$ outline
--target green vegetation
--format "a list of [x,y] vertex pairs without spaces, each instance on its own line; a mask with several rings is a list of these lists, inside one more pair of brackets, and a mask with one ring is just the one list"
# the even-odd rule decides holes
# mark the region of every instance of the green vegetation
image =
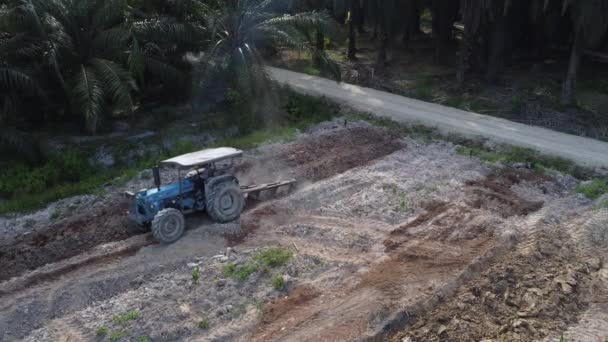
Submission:
[[138,338],[138,342],[151,342],[150,338],[145,336],[142,336]]
[[269,248],[260,252],[254,256],[252,261],[239,265],[234,263],[230,263],[224,266],[223,271],[224,275],[242,281],[246,280],[252,274],[260,270],[266,271],[270,268],[275,268],[284,266],[293,255],[291,251],[279,248]]
[[117,323],[122,324],[124,324],[130,321],[136,320],[139,316],[139,314],[140,314],[138,310],[133,310],[114,316],[113,320]]
[[100,337],[103,337],[107,335],[109,331],[107,327],[103,325],[101,326],[99,326],[96,331],[96,335]]
[[[196,146],[189,142],[178,141],[169,148],[165,148],[156,154],[139,157],[132,164],[119,163],[111,169],[106,169],[90,164],[88,158],[91,152],[74,149],[52,157],[43,166],[29,167],[24,164],[17,164],[5,170],[0,170],[0,196],[7,197],[8,201],[0,203],[0,215],[15,212],[26,212],[40,208],[50,203],[67,197],[97,192],[105,186],[119,186],[135,176],[142,170],[148,169],[163,159],[197,150],[204,146]],[[339,108],[328,101],[310,96],[296,94],[287,89],[280,89],[284,111],[284,115],[275,127],[263,128],[241,135],[222,139],[214,145],[219,146],[230,146],[246,149],[256,147],[264,143],[288,141],[294,137],[298,129],[304,130],[317,123],[331,119],[339,114]],[[128,153],[132,149],[138,148],[136,144],[126,144],[113,145],[112,150],[117,158]]]
[[490,150],[478,147],[469,147],[459,146],[456,151],[460,154],[473,157],[477,157],[483,160],[493,163],[499,162],[508,164],[521,163],[529,163],[532,168],[543,173],[548,170],[553,170],[569,174],[582,179],[587,177],[587,172],[572,161],[564,158],[546,155],[531,149],[511,146],[504,146],[495,151]]
[[414,138],[418,138],[427,141],[431,141],[442,138],[438,131],[436,129],[420,124],[409,125],[403,124],[389,118],[378,116],[368,113],[353,112],[355,113],[349,113],[345,115],[349,120],[360,120],[365,121],[373,125],[386,128],[398,134],[410,136]]
[[271,283],[274,289],[279,290],[280,290],[284,289],[286,285],[285,280],[282,275],[278,274],[274,274],[271,279]]
[[434,97],[433,91],[431,85],[431,81],[427,79],[425,79],[417,83],[414,89],[414,97],[420,100],[427,101],[432,101]]
[[210,325],[209,321],[206,319],[204,319],[200,321],[197,326],[198,326],[198,328],[202,330],[206,330],[209,329]]
[[109,341],[112,342],[116,342],[122,338],[128,337],[129,335],[127,332],[123,331],[114,331],[110,334],[109,339]]
[[608,181],[601,179],[595,179],[589,182],[579,185],[575,191],[584,195],[589,199],[594,200],[606,193],[608,193]]
[[200,277],[200,268],[199,266],[195,266],[192,272],[192,278],[194,282],[198,282],[198,281]]
[[291,251],[279,248],[269,248],[256,255],[255,259],[260,265],[273,268],[282,266],[286,264],[288,260],[292,257],[293,253]]
[[225,268],[223,270],[225,276],[234,278],[238,280],[243,281],[247,279],[251,275],[259,270],[259,266],[253,263],[249,263],[242,265],[237,265],[233,263],[230,263],[223,267]]

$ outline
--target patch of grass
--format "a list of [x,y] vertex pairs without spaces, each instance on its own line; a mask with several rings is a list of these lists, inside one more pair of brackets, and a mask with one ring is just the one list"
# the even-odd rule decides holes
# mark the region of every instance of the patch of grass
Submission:
[[253,263],[249,263],[242,265],[237,265],[233,263],[230,263],[224,266],[223,272],[225,276],[231,277],[236,279],[242,281],[246,280],[250,275],[258,271],[259,269],[258,265]]
[[278,274],[274,274],[271,279],[271,283],[274,289],[280,290],[284,289],[286,284],[285,280],[282,275]]
[[309,65],[303,68],[303,72],[309,75],[314,76],[320,76],[321,72],[319,68],[318,68],[313,65]]
[[209,329],[210,325],[209,321],[207,319],[203,319],[197,324],[198,328],[202,330],[206,330]]
[[277,248],[269,248],[256,255],[255,259],[260,265],[269,267],[273,268],[282,266],[286,264],[293,254],[291,251],[285,249]]
[[151,342],[150,338],[145,336],[142,336],[138,338],[138,342]]
[[123,331],[114,331],[110,334],[109,339],[109,341],[112,342],[117,342],[119,339],[124,338],[129,336],[129,334],[127,332]]
[[512,113],[517,114],[523,112],[525,105],[525,101],[521,95],[515,95],[511,100],[511,109]]
[[200,268],[199,266],[195,266],[192,272],[192,278],[194,282],[198,282],[198,281],[200,277]]
[[406,193],[401,193],[400,195],[399,210],[402,212],[408,212],[410,209],[409,200]]
[[100,337],[103,337],[107,335],[109,331],[107,327],[103,325],[102,325],[98,327],[96,331],[96,335]]
[[286,119],[289,127],[292,127],[304,130],[317,123],[330,120],[339,115],[340,111],[337,105],[326,100],[327,99],[310,96],[290,93],[287,97],[285,108],[287,115]]
[[139,317],[139,313],[140,314],[138,310],[131,310],[124,313],[114,316],[113,319],[116,323],[123,324],[124,324],[130,321],[135,320]]
[[430,127],[420,124],[409,125],[403,124],[389,118],[376,116],[369,113],[349,113],[344,116],[351,120],[360,120],[365,121],[375,126],[382,127],[392,131],[398,134],[407,135],[427,141],[431,141],[442,137],[435,128]]
[[414,97],[420,100],[427,101],[432,101],[434,97],[432,85],[430,81],[431,80],[425,79],[416,84],[413,94]]
[[548,170],[553,170],[572,175],[578,178],[585,179],[587,172],[572,161],[564,158],[543,154],[534,150],[526,148],[510,146],[504,146],[495,151],[490,150],[478,147],[470,147],[458,146],[456,150],[459,154],[473,157],[477,157],[483,160],[493,163],[500,162],[509,164],[518,163],[530,163],[533,169],[540,172],[544,172]]
[[596,179],[583,184],[579,185],[576,190],[577,192],[582,194],[586,197],[592,200],[596,199],[603,195],[603,194],[608,193],[608,181],[600,179]]

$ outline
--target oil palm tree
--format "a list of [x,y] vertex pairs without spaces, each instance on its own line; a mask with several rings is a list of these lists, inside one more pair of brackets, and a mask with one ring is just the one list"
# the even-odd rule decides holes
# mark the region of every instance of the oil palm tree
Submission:
[[82,117],[89,132],[93,133],[97,130],[104,115],[117,108],[130,109],[134,104],[130,93],[136,89],[134,80],[126,65],[129,59],[128,51],[132,42],[130,29],[126,19],[128,8],[126,0],[90,1],[66,0],[17,0],[10,10],[10,22],[13,27],[22,30],[17,34],[27,37],[31,53],[40,53],[46,68],[53,77],[60,90],[60,94],[73,113]]
[[[292,15],[276,13],[272,11],[273,0],[226,0],[208,11],[204,19],[207,27],[209,40],[202,60],[198,67],[198,86],[205,88],[211,80],[223,79],[229,87],[235,89],[247,96],[252,96],[256,93],[265,89],[264,51],[286,48],[303,51],[314,52],[314,48],[305,34],[306,31],[322,30],[329,33],[332,29],[332,19],[324,12],[305,12]],[[339,77],[339,69],[332,68],[335,74]],[[328,61],[327,65],[334,66]]]
[[575,103],[575,98],[576,82],[581,61],[585,48],[590,47],[600,42],[606,34],[608,30],[608,1],[600,0],[564,0],[563,5],[563,13],[570,13],[571,18],[574,26],[573,31],[573,40],[570,60],[566,78],[563,84],[561,100],[563,104],[568,105]]

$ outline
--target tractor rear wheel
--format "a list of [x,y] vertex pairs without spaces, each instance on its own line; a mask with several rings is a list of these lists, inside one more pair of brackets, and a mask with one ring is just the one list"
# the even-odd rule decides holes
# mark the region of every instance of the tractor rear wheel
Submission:
[[244,206],[244,197],[239,185],[231,181],[221,183],[217,184],[207,191],[206,200],[206,209],[209,216],[216,222],[221,223],[225,223],[233,221],[239,218]]
[[185,228],[185,220],[183,215],[179,210],[172,208],[168,208],[157,213],[152,222],[152,233],[155,239],[164,244],[170,244],[175,242],[183,235]]

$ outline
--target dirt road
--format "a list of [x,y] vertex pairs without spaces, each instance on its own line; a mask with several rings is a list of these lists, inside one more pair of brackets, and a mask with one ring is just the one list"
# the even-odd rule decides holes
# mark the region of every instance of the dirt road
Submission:
[[409,123],[418,123],[437,128],[442,132],[460,134],[470,137],[480,136],[499,142],[536,149],[542,152],[570,159],[587,166],[594,167],[608,167],[608,143],[596,140],[553,131],[538,127],[530,126],[502,119],[464,111],[458,109],[421,101],[372,89],[344,83],[339,84],[334,81],[287,70],[269,67],[268,71],[272,78],[281,83],[289,85],[296,91],[316,96],[324,96],[334,101],[345,104],[358,110],[393,119],[398,122]]
[[[137,235],[90,249],[83,243],[76,254],[61,244],[63,234],[48,234],[42,226],[35,230],[56,246],[48,265],[40,267],[40,259],[19,258],[33,269],[0,284],[0,341],[350,341],[371,340],[420,341],[453,339],[473,341],[553,340],[563,333],[571,341],[604,341],[608,336],[605,310],[608,279],[606,266],[608,209],[601,209],[572,192],[577,183],[571,177],[557,174],[546,175],[502,166],[488,166],[476,159],[458,155],[451,143],[416,141],[364,123],[337,121],[320,125],[291,143],[266,145],[247,153],[239,169],[240,178],[253,183],[294,176],[302,182],[296,192],[249,206],[239,222],[226,225],[211,224],[205,216],[190,218],[187,235],[173,246],[146,245],[147,235]],[[77,264],[99,251],[118,251],[128,244],[140,246],[140,250]],[[272,247],[289,252],[285,263],[263,263],[260,257]],[[107,228],[123,232],[120,219],[101,217]],[[66,216],[64,225],[48,225],[84,236]],[[35,278],[46,269],[65,270],[45,278]],[[192,277],[195,267],[201,272],[196,280]],[[77,266],[64,268],[53,266],[63,263]],[[28,243],[27,238],[16,238],[17,243]],[[42,213],[32,215],[45,223]]]

